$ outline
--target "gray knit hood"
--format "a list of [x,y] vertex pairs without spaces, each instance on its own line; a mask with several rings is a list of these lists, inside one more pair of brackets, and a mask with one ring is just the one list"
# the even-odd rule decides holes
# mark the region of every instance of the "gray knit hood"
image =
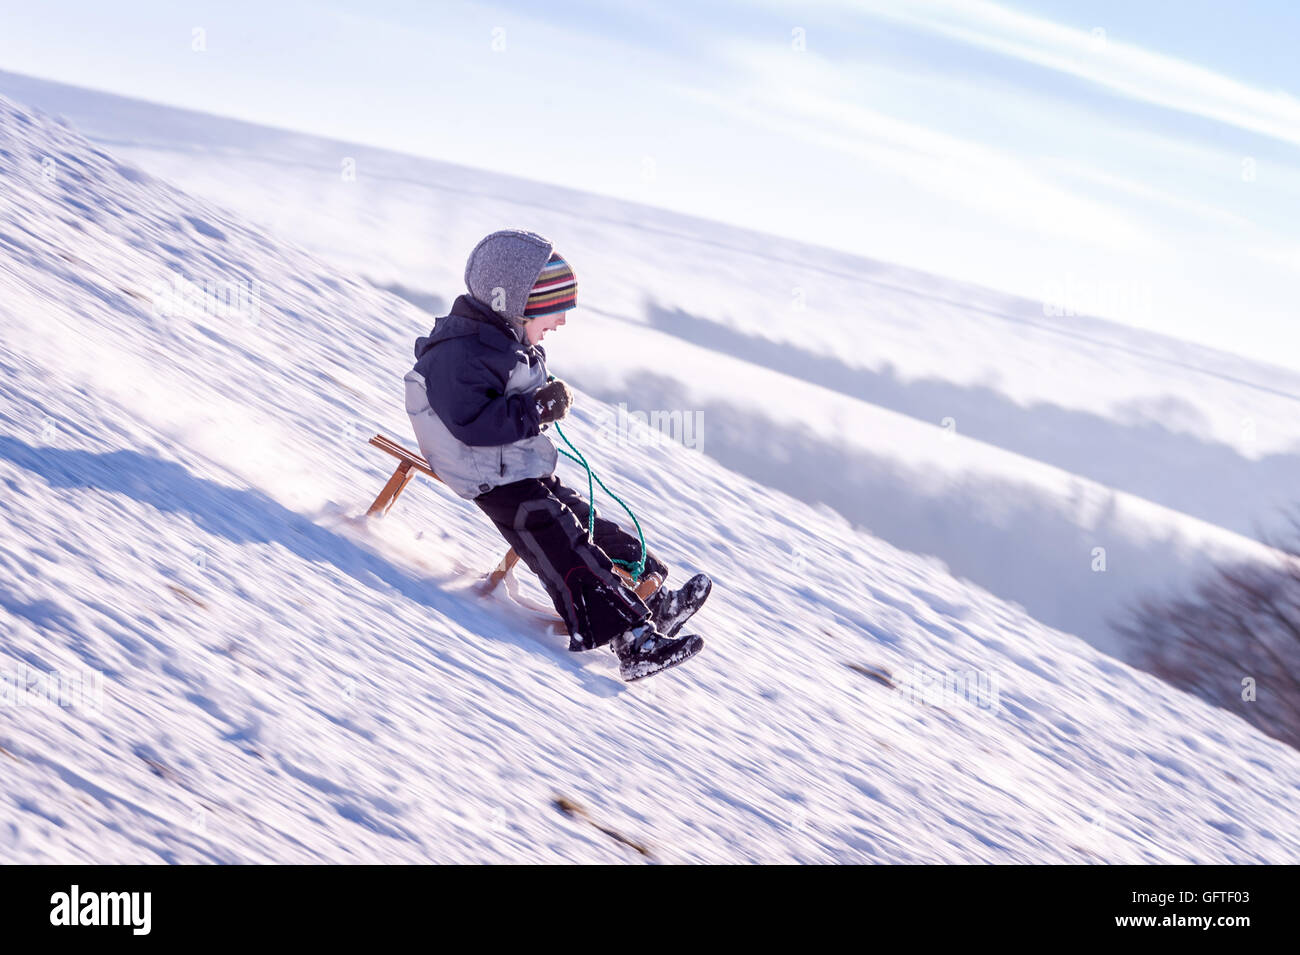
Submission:
[[470,253],[465,270],[465,281],[469,293],[483,305],[516,321],[522,320],[528,297],[553,250],[553,244],[547,239],[534,233],[520,230],[501,230],[484,237]]

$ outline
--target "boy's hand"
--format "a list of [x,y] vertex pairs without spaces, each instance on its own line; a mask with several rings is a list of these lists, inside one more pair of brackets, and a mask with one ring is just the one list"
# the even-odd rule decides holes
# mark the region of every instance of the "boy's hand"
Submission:
[[572,403],[573,398],[572,393],[564,382],[559,379],[553,379],[536,391],[535,397],[540,420],[543,424],[552,422],[564,417]]

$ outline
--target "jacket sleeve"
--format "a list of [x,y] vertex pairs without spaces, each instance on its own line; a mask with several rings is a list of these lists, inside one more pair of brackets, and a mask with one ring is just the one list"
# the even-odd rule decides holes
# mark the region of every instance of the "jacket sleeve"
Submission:
[[[431,406],[455,438],[469,446],[499,446],[540,434],[540,422],[534,396],[529,393],[505,396],[508,372],[501,368],[502,360],[492,361],[497,357],[444,346],[438,361],[433,362],[428,379],[428,392]],[[513,354],[500,357],[513,363]]]

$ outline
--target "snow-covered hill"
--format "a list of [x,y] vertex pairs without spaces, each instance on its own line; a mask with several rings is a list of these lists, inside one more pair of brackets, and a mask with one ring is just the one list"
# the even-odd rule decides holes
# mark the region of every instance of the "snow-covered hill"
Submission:
[[[692,663],[640,685],[621,684],[611,655],[575,655],[517,606],[484,602],[465,590],[502,548],[477,511],[426,482],[413,485],[388,517],[367,527],[352,522],[386,478],[389,460],[363,442],[375,430],[409,440],[398,383],[429,317],[406,301],[145,173],[26,107],[0,98],[0,488],[0,655],[7,705],[0,709],[0,862],[561,861],[930,861],[1294,862],[1299,846],[1300,754],[1255,732],[1243,721],[1131,669],[948,572],[942,561],[902,551],[860,530],[832,509],[808,504],[681,445],[600,445],[617,408],[582,392],[568,432],[597,444],[600,470],[629,499],[676,576],[706,568],[718,583],[697,622],[708,646]],[[50,673],[102,675],[102,701],[84,692],[68,706],[41,705],[13,684]],[[176,275],[250,293],[218,301],[175,294]],[[555,347],[557,368],[577,355]]]
[[[351,272],[437,312],[459,291],[465,255],[479,237],[508,223],[552,236],[579,272],[580,308],[548,346],[569,380],[617,407],[684,412],[703,423],[700,450],[726,468],[811,504],[823,503],[897,547],[938,557],[956,574],[1026,608],[1036,619],[1077,634],[1124,660],[1133,657],[1108,625],[1141,593],[1183,589],[1210,564],[1261,553],[1254,540],[1277,526],[1300,481],[1300,375],[1082,315],[1045,315],[1045,306],[892,265],[576,191],[0,73],[0,91],[70,117],[100,145],[193,193],[207,196]],[[1044,289],[1074,306],[1089,293],[1065,274],[1044,277]]]

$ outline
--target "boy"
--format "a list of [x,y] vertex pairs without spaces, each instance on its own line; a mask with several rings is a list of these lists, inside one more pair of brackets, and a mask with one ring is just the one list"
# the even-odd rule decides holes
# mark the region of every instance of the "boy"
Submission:
[[[573,396],[563,381],[548,377],[541,341],[546,333],[565,324],[565,312],[576,305],[576,277],[548,239],[527,231],[503,230],[481,239],[469,256],[464,277],[468,292],[457,297],[447,316],[438,318],[431,333],[415,341],[416,366],[406,375],[406,408],[421,450],[432,468],[457,494],[475,502],[539,579],[570,630],[570,651],[586,650],[609,644],[619,660],[623,679],[633,681],[679,664],[703,648],[700,636],[675,637],[680,626],[706,599],[712,583],[700,573],[674,593],[662,587],[645,602],[621,582],[610,559],[637,560],[641,544],[612,521],[596,518],[593,542],[587,540],[588,504],[553,475],[559,455],[544,429],[566,415]],[[647,553],[646,572],[668,577],[666,565]]]

